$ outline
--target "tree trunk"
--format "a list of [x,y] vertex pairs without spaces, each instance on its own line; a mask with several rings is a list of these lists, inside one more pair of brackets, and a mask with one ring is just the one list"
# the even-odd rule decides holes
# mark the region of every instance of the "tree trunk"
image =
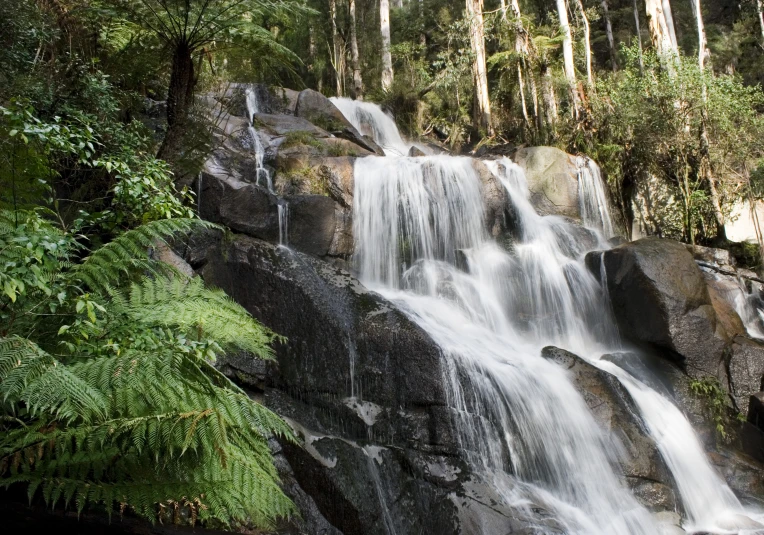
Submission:
[[692,4],[693,10],[696,20],[698,36],[698,60],[699,70],[704,71],[705,61],[709,54],[702,15],[700,0],[692,0]]
[[633,0],[633,9],[635,20],[636,32],[638,44],[639,60],[640,68],[640,72],[643,73],[644,69],[643,48],[641,36],[641,32],[639,14],[637,0]]
[[526,68],[526,72],[528,73],[528,77],[530,86],[532,99],[534,110],[534,116],[536,129],[539,130],[541,129],[541,117],[539,112],[539,108],[538,93],[535,78],[533,71]]
[[675,27],[673,19],[673,16],[670,4],[670,0],[661,0],[663,11],[671,40],[673,50],[678,54],[678,43],[675,31]]
[[579,109],[579,101],[573,54],[572,39],[567,12],[566,0],[556,0],[558,15],[560,23],[560,29],[563,35],[563,41],[562,45],[563,51],[565,77],[568,83],[570,95],[572,100],[573,106],[574,117],[578,119]]
[[394,74],[393,73],[391,53],[390,21],[389,10],[389,0],[380,0],[380,24],[382,40],[382,64],[383,66],[381,84],[383,91],[387,91],[391,88]]
[[527,127],[531,129],[531,125],[527,108],[525,94],[524,83],[522,74],[522,70],[520,62],[517,63],[518,86],[520,91],[522,111],[525,122]]
[[541,67],[541,84],[542,96],[544,103],[545,116],[547,125],[553,130],[556,124],[558,117],[558,110],[556,96],[554,90],[551,73],[548,65],[542,64]]
[[467,13],[470,23],[470,39],[472,50],[474,54],[473,67],[473,76],[475,85],[476,110],[474,119],[476,127],[492,135],[490,101],[487,82],[486,55],[485,48],[483,16],[482,12],[483,4],[482,0],[466,0]]
[[587,76],[588,85],[593,85],[592,64],[592,59],[590,35],[590,27],[588,19],[586,15],[584,7],[581,0],[576,0],[577,6],[580,12],[580,13],[584,27],[585,53]]
[[617,62],[617,56],[614,39],[611,20],[610,18],[607,0],[602,0],[601,4],[603,8],[604,19],[611,60],[611,65],[613,72],[616,72],[618,67]]
[[351,45],[351,60],[353,75],[353,97],[358,100],[363,100],[363,88],[358,47],[356,27],[356,0],[349,0],[350,33]]
[[339,35],[337,27],[337,11],[336,0],[329,0],[331,24],[332,30],[332,64],[335,71],[336,85],[336,96],[340,97],[343,96],[343,75],[344,71],[342,55],[340,50]]
[[[761,30],[762,40],[763,45],[764,43],[764,10],[762,6],[762,0],[756,0],[757,4],[757,12]],[[763,256],[764,254],[764,247],[762,251]]]
[[184,41],[176,44],[173,56],[167,99],[167,123],[168,127],[162,144],[158,152],[159,158],[172,160],[176,154],[187,123],[189,114],[193,100],[193,96],[196,80],[191,48]]
[[669,27],[662,5],[661,0],[645,0],[647,15],[650,31],[652,43],[658,55],[665,60],[667,58],[672,58],[669,62],[673,65],[674,58],[678,55],[678,50],[674,45],[671,35],[672,31]]

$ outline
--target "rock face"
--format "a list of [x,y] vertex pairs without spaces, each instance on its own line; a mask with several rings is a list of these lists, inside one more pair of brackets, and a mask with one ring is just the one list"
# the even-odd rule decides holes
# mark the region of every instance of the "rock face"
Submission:
[[541,215],[554,214],[576,218],[580,218],[580,210],[578,198],[578,168],[574,157],[554,147],[527,147],[516,150],[514,161],[524,169],[531,194],[531,202]]
[[[764,375],[764,346],[746,336],[744,327],[738,314],[723,295],[723,282],[715,279],[708,280],[684,245],[674,241],[656,238],[646,238],[603,252],[589,253],[586,258],[587,266],[598,278],[602,272],[600,263],[604,261],[604,272],[613,310],[621,333],[631,341],[647,345],[683,367],[693,378],[714,378],[729,394],[732,408],[744,414],[747,410],[749,396],[761,389],[761,382]],[[712,253],[700,251],[707,257]]]
[[485,535],[532,532],[531,527],[548,522],[502,504],[489,488],[476,481],[461,458],[443,388],[440,350],[421,329],[379,296],[365,289],[349,274],[318,259],[240,235],[224,241],[217,233],[206,232],[192,239],[183,255],[207,282],[230,293],[261,322],[288,338],[276,347],[277,364],[264,363],[244,355],[233,355],[220,364],[222,370],[291,422],[301,440],[302,447],[286,444],[276,448],[288,490],[304,510],[298,532],[308,535],[317,533],[357,535],[438,533],[442,534],[473,533],[470,526],[483,526]]

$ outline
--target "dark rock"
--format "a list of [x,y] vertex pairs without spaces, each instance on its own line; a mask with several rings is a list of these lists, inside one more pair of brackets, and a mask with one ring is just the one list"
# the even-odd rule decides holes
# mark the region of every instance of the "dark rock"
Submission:
[[764,432],[764,392],[758,392],[751,395],[749,399],[749,405],[747,417],[747,421]]
[[412,145],[409,150],[408,155],[408,157],[416,157],[425,156],[425,154],[422,150],[417,147]]
[[507,223],[509,218],[508,211],[509,205],[507,192],[499,180],[488,168],[481,160],[472,160],[472,164],[480,179],[481,185],[481,191],[484,203],[485,211],[485,223],[486,227],[491,234],[496,237],[503,233],[507,228]]
[[282,201],[262,187],[221,176],[217,176],[202,172],[200,177],[201,183],[199,205],[201,218],[225,225],[233,230],[261,239],[277,243],[279,239],[279,226],[278,205],[285,202],[288,206],[288,240],[291,247],[316,255],[324,255],[328,253],[333,242],[336,228],[334,201],[330,197],[319,195],[302,195],[286,196]]
[[750,398],[763,388],[764,370],[764,346],[758,342],[742,337],[737,337],[728,348],[725,356],[727,372],[728,388],[735,409],[744,414],[748,410]]
[[600,277],[600,262],[604,261],[607,286],[616,320],[622,334],[633,341],[648,344],[663,351],[667,357],[686,362],[686,366],[700,374],[723,378],[722,352],[724,348],[726,335],[718,322],[703,275],[684,245],[674,241],[655,238],[645,238],[604,252],[591,252],[586,257],[587,266],[596,277]]

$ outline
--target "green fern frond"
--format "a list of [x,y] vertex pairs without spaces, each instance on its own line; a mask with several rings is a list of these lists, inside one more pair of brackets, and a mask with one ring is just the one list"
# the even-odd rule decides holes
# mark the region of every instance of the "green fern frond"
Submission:
[[111,286],[117,285],[127,274],[138,272],[156,273],[162,268],[148,258],[148,249],[157,242],[165,242],[169,237],[203,228],[218,228],[217,225],[197,219],[181,218],[159,220],[148,223],[122,234],[109,243],[92,252],[84,261],[73,269],[73,274],[95,291],[105,291]]

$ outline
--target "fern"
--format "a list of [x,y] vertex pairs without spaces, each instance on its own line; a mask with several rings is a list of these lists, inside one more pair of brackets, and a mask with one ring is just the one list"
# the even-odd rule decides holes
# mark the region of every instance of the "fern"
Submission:
[[[25,330],[36,333],[37,341],[14,334],[20,322],[12,323],[0,340],[0,485],[26,485],[30,499],[39,496],[51,506],[61,505],[79,510],[97,504],[108,511],[129,509],[151,520],[179,520],[179,511],[187,512],[192,521],[234,523],[270,529],[278,518],[291,516],[295,508],[280,488],[268,444],[272,435],[294,440],[291,430],[281,418],[251,399],[212,366],[215,359],[225,351],[245,351],[264,359],[272,358],[272,344],[282,338],[261,325],[221,291],[207,288],[199,278],[186,278],[148,258],[149,247],[177,233],[208,225],[195,220],[160,220],[126,232],[72,266],[69,253],[46,259],[48,272],[61,294],[54,314],[33,314],[53,291],[31,293],[22,287],[16,302],[5,304],[15,313],[24,298]],[[10,243],[19,229],[0,217],[0,239]],[[52,231],[48,223],[23,227],[23,232]],[[70,239],[68,252],[80,250],[82,245]],[[12,254],[22,259],[25,251],[13,250]]]

